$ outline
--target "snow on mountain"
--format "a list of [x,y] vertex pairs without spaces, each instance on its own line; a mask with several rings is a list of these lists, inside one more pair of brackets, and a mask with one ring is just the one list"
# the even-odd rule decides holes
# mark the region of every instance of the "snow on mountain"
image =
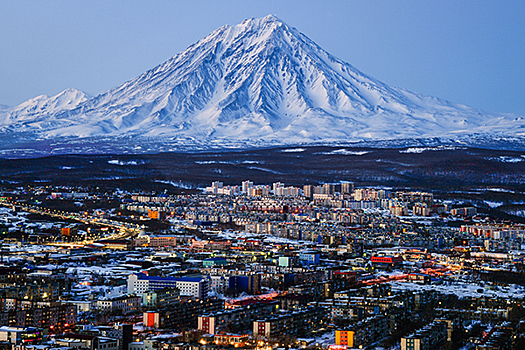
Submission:
[[458,137],[474,134],[509,134],[521,136],[525,120],[510,115],[490,114],[462,105],[388,86],[329,54],[299,31],[271,15],[263,18],[248,19],[236,26],[223,26],[172,58],[132,80],[88,100],[81,92],[70,90],[50,98],[39,96],[0,114],[0,126],[36,134],[43,138],[76,137],[85,138],[94,137],[139,136],[150,139],[167,139],[176,141],[179,145],[189,143],[237,144],[241,145],[321,143],[367,140],[424,138],[435,137]]
[[68,89],[54,96],[49,97],[45,95],[41,95],[28,100],[17,106],[13,107],[0,108],[0,124],[4,127],[9,127],[16,123],[25,122],[31,122],[39,118],[45,117],[48,118],[57,113],[76,108],[80,104],[88,100],[90,96],[83,92],[75,89]]

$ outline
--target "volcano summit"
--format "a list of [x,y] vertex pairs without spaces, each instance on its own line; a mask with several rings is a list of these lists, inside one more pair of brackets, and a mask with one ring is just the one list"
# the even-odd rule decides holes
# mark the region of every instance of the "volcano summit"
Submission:
[[[0,107],[0,146],[7,155],[34,151],[38,154],[54,153],[131,152],[151,152],[173,150],[311,144],[324,144],[387,140],[419,143],[437,138],[451,142],[468,142],[474,139],[521,140],[525,123],[523,118],[511,115],[488,113],[466,106],[388,86],[329,54],[307,37],[274,16],[249,19],[236,26],[223,26],[172,58],[132,80],[92,98],[73,89],[47,99],[44,95],[12,108]],[[17,148],[26,150],[13,153]],[[63,100],[69,95],[70,101]]]

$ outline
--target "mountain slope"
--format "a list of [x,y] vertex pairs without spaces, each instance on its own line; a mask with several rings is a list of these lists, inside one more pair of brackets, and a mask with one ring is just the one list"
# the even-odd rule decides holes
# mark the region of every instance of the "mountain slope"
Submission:
[[519,135],[524,125],[523,120],[509,115],[488,114],[473,108],[387,86],[361,72],[352,66],[332,56],[302,34],[273,16],[246,20],[239,25],[221,27],[179,54],[136,78],[91,99],[75,98],[70,104],[39,102],[40,97],[29,101],[7,114],[0,111],[0,125],[23,132],[36,133],[41,137],[51,139],[70,137],[76,138],[138,136],[150,139],[171,140],[178,145],[197,143],[207,145],[248,145],[343,142],[348,141],[408,138],[455,137],[476,134],[495,133]]
[[45,95],[41,95],[28,100],[15,107],[4,106],[4,108],[0,108],[0,125],[7,127],[12,126],[13,123],[27,122],[31,123],[42,118],[47,118],[55,114],[68,110],[74,109],[80,104],[88,100],[90,96],[80,90],[72,89],[67,89],[56,95],[49,97]]

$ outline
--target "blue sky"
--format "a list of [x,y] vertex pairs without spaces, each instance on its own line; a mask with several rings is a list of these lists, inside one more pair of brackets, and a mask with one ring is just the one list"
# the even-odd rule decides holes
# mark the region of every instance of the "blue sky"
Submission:
[[525,1],[443,0],[418,0],[316,1],[300,0],[259,1],[243,0],[201,1],[133,1],[94,0],[90,1],[50,0],[46,1],[0,0],[0,103],[14,105],[40,94],[53,95],[71,86],[95,95],[133,78],[181,51],[223,24],[235,25],[246,18],[263,16],[272,13],[304,33],[326,50],[364,72],[388,84],[495,112],[507,112],[525,115]]

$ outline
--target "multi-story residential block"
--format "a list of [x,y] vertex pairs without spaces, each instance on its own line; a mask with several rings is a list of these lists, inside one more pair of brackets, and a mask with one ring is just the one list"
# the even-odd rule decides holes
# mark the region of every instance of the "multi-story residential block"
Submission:
[[465,207],[463,208],[459,208],[451,209],[450,211],[451,215],[456,216],[468,217],[475,216],[477,213],[477,209],[474,207]]
[[324,323],[324,310],[316,307],[309,307],[309,308],[288,313],[278,314],[270,318],[258,320],[253,322],[253,336],[257,339],[261,338],[269,340],[279,339],[282,335],[305,336],[315,327],[318,327]]
[[23,309],[12,310],[0,312],[0,324],[15,327],[40,327],[45,328],[53,326],[54,328],[67,327],[76,324],[77,320],[77,307],[68,303],[59,304],[55,302],[53,306],[41,307],[34,307]]
[[208,284],[211,292],[216,293],[222,294],[226,292],[229,287],[229,277],[227,276],[223,276],[219,275],[221,276],[205,276],[208,280]]
[[267,317],[274,314],[278,311],[278,302],[274,301],[256,303],[246,306],[237,307],[234,309],[227,310],[205,315],[199,316],[198,321],[198,329],[207,334],[215,334],[221,332],[232,333],[246,332],[250,330],[254,320],[263,317]]
[[305,251],[299,253],[299,260],[302,265],[318,265],[319,263],[320,254],[318,252],[312,251]]
[[388,335],[389,328],[388,319],[384,316],[374,316],[358,322],[352,326],[347,330],[335,330],[335,341],[336,345],[344,345],[353,348],[361,348],[379,340]]
[[142,307],[146,309],[155,309],[169,307],[176,304],[180,299],[180,291],[176,288],[165,288],[163,289],[155,290],[142,293]]
[[419,216],[429,216],[431,212],[431,208],[425,203],[416,203],[413,207],[413,214]]
[[401,350],[428,350],[435,349],[439,346],[443,344],[447,339],[447,323],[440,321],[435,321],[418,330],[414,333],[408,336],[401,338]]
[[254,183],[252,181],[246,180],[247,181],[243,181],[241,185],[242,185],[242,193],[246,194],[250,194],[252,187],[253,189]]
[[143,322],[145,327],[154,328],[173,328],[181,330],[190,329],[196,329],[198,326],[198,316],[224,310],[224,300],[213,298],[200,299],[194,298],[183,298],[174,305],[172,307],[154,311],[147,311],[143,313]]
[[202,277],[186,277],[176,278],[168,277],[148,276],[142,273],[137,274],[133,274],[128,277],[127,286],[127,290],[129,294],[141,294],[148,291],[153,291],[166,288],[176,288],[180,290],[180,295],[187,296],[191,296],[199,298],[205,298],[208,293],[208,281]]
[[96,306],[98,310],[109,313],[120,313],[124,315],[139,312],[141,307],[142,302],[142,298],[138,296],[132,295],[128,295],[124,296],[120,296],[112,298],[106,298],[98,300]]
[[261,285],[261,275],[253,273],[248,275],[234,275],[229,277],[229,289],[234,292],[239,293],[245,292],[251,294],[259,294]]
[[341,184],[341,193],[344,194],[349,194],[353,193],[354,189],[354,184],[350,182],[344,182],[342,183]]

